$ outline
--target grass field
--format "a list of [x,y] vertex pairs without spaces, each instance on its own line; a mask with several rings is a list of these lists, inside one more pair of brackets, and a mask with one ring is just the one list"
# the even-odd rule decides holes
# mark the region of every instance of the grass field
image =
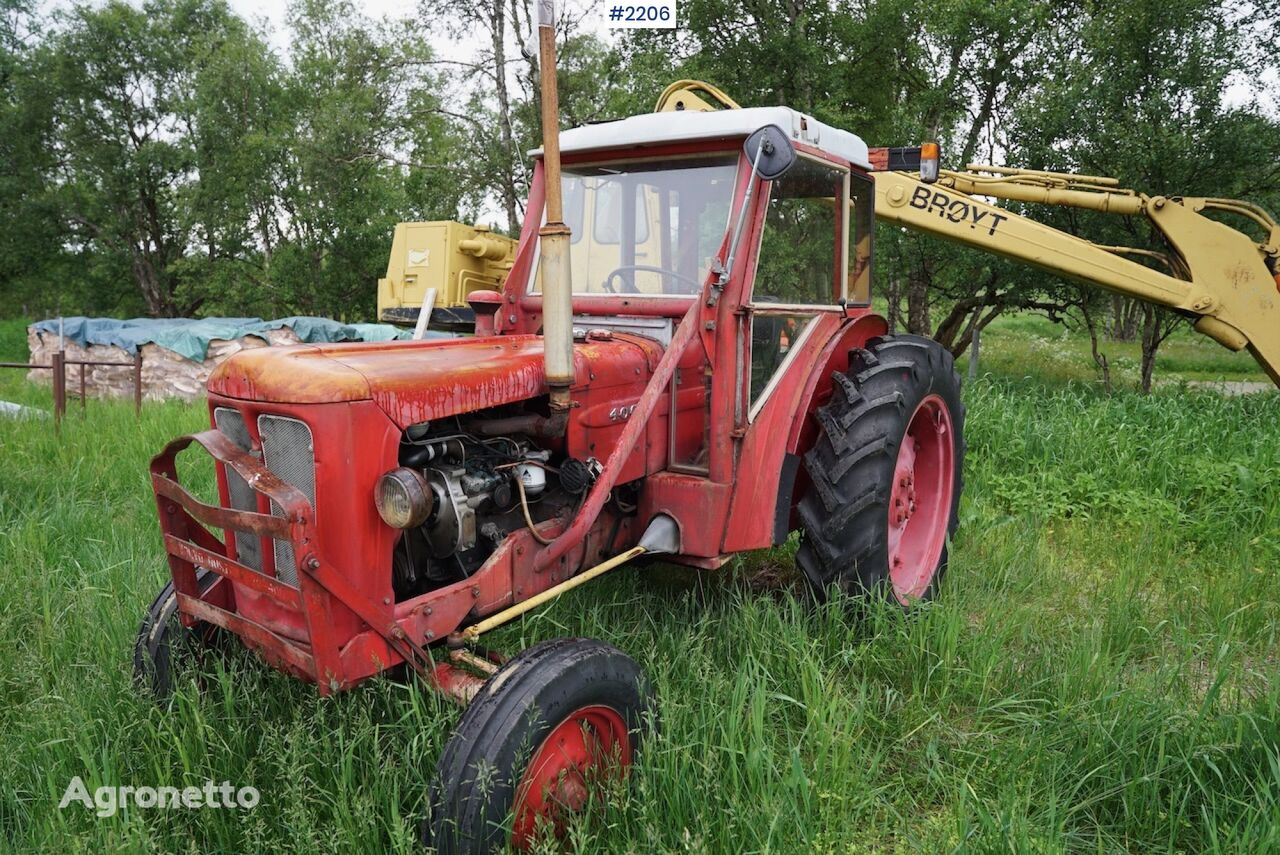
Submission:
[[[1280,395],[1228,398],[1166,386],[1150,397],[1097,391],[1084,344],[1017,318],[985,337],[984,377],[967,386],[969,457],[962,520],[941,598],[910,613],[836,603],[814,611],[794,596],[785,548],[707,576],[669,567],[616,572],[496,635],[494,646],[509,650],[563,634],[602,637],[635,655],[649,671],[659,692],[662,730],[641,758],[632,790],[574,829],[567,847],[579,852],[1259,852],[1280,849],[1280,684],[1275,680],[1280,603]],[[137,624],[166,574],[145,473],[147,458],[171,436],[204,426],[200,406],[148,405],[138,421],[127,404],[90,401],[85,417],[73,410],[58,441],[47,423],[0,420],[0,744],[0,848],[52,851],[412,851],[431,770],[459,713],[421,688],[378,679],[344,696],[321,701],[313,690],[239,656],[201,695],[189,686],[161,711],[131,689],[128,658]],[[89,785],[198,785],[208,779],[258,787],[263,799],[253,811],[140,810],[106,819],[56,803],[75,774]],[[1170,347],[1175,374],[1257,378],[1245,361],[1194,342]],[[48,391],[0,371],[0,399],[47,406]],[[0,361],[26,356],[20,324],[0,324]]]
[[[1005,377],[1033,377],[1040,380],[1093,382],[1096,373],[1087,336],[1035,315],[999,316],[988,329],[981,341],[982,351],[980,361],[983,369]],[[1161,346],[1158,352],[1155,379],[1157,385],[1221,381],[1267,381],[1249,353],[1228,351],[1209,339],[1183,326]],[[1100,341],[1100,350],[1108,358],[1115,387],[1133,390],[1139,387],[1141,356],[1139,342],[1112,342]]]

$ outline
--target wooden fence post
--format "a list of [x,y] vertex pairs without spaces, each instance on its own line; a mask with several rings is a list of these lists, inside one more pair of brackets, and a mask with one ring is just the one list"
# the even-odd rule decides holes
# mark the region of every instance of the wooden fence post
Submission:
[[134,377],[134,392],[135,414],[140,416],[143,395],[142,378],[142,370],[143,360],[141,346],[140,344],[134,356],[133,379]]
[[66,389],[65,352],[60,350],[52,355],[51,365],[53,373],[53,385],[55,430],[59,432],[66,406]]

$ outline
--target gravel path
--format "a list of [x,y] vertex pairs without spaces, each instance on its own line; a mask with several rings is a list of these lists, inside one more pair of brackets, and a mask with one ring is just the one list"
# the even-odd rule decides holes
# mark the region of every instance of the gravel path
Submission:
[[1188,386],[1217,392],[1224,395],[1231,396],[1244,395],[1276,391],[1276,386],[1269,382],[1261,381],[1188,381]]

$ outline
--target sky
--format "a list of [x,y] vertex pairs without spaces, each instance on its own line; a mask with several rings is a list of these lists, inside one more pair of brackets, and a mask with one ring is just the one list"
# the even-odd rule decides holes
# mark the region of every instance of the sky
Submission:
[[[252,21],[265,20],[266,24],[264,30],[270,37],[271,44],[283,53],[287,53],[288,39],[285,23],[288,0],[228,0],[229,6],[240,16]],[[364,0],[357,3],[370,18],[393,17],[403,17],[416,11],[417,7],[415,0]],[[470,40],[455,40],[448,37],[441,28],[438,39],[432,38],[432,46],[441,58],[458,60],[469,59],[480,43],[480,39]],[[582,29],[595,33],[605,40],[611,40],[611,30],[604,26],[603,19],[595,21],[589,17],[584,19]],[[575,7],[584,8],[595,4],[591,0],[573,0]]]

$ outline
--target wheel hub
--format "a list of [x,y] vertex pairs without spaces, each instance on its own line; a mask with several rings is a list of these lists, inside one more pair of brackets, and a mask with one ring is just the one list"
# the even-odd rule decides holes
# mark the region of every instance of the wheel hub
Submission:
[[896,460],[888,510],[888,545],[889,573],[895,596],[904,604],[921,596],[926,592],[941,559],[951,512],[954,484],[954,439],[949,411],[943,399],[935,394],[924,397],[913,413],[901,442]]
[[540,818],[550,822],[557,836],[561,835],[570,816],[583,810],[588,803],[592,789],[623,774],[633,759],[630,735],[621,715],[609,706],[590,706],[577,709],[552,729],[534,755],[517,789],[511,845],[519,849],[527,848],[534,840]]

